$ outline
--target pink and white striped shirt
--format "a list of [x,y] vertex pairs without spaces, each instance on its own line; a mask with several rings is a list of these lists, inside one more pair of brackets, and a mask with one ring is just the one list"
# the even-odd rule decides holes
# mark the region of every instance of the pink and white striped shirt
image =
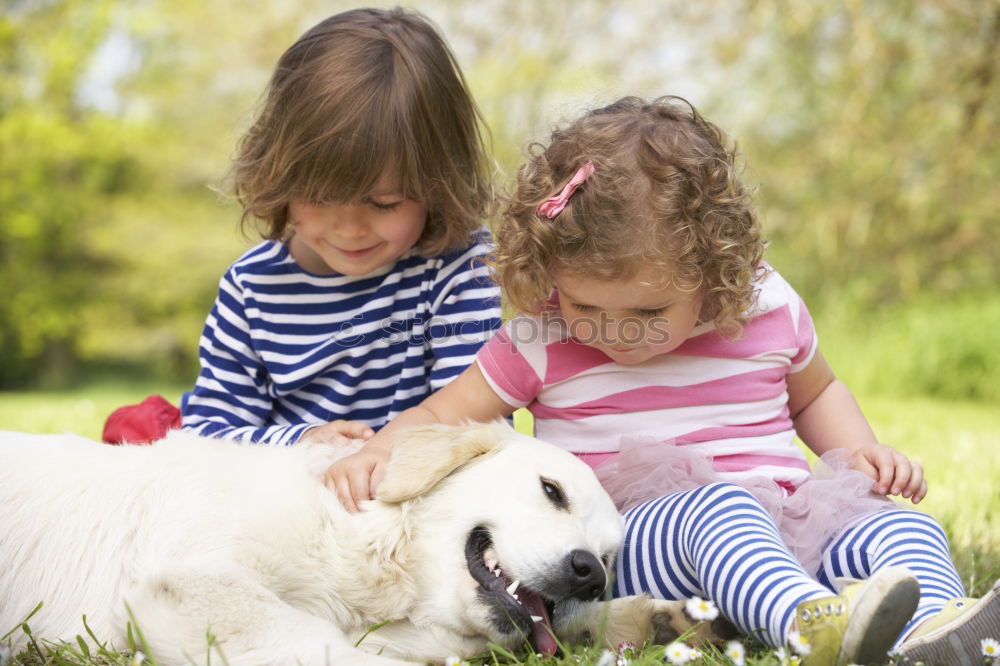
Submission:
[[534,414],[536,436],[577,454],[594,467],[617,453],[625,436],[703,447],[713,458],[715,467],[722,478],[765,474],[786,488],[795,488],[809,478],[809,465],[794,440],[795,434],[787,403],[786,375],[806,368],[816,351],[817,339],[810,315],[802,299],[780,275],[770,268],[758,282],[759,298],[754,313],[738,340],[727,340],[716,331],[712,323],[699,324],[684,343],[671,352],[634,366],[618,365],[600,351],[571,339],[558,313],[544,317],[520,316],[511,320],[478,352],[477,361],[486,379],[498,396],[513,407],[526,407]]

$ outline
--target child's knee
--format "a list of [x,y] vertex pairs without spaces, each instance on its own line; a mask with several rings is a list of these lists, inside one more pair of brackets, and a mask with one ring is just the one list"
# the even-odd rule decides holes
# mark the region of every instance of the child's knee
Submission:
[[883,525],[883,529],[887,530],[891,533],[906,532],[911,534],[920,533],[933,537],[943,548],[948,549],[948,539],[944,530],[934,517],[919,511],[904,509],[891,509],[876,514],[875,518]]
[[750,491],[743,487],[732,483],[724,482],[715,482],[701,487],[693,491],[698,497],[716,504],[728,504],[739,507],[749,504],[764,510],[759,501]]

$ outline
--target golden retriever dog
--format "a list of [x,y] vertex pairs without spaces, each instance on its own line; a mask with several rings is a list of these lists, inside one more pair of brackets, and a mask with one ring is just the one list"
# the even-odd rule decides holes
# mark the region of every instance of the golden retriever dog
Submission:
[[75,436],[0,433],[0,634],[15,627],[40,601],[44,604],[29,622],[34,636],[64,641],[87,635],[82,618],[100,640],[124,649],[128,622],[134,622],[159,664],[204,663],[216,649],[232,664],[315,664],[386,665],[434,662],[477,654],[491,641],[510,648],[555,653],[558,639],[574,640],[584,634],[640,644],[659,633],[676,634],[676,603],[635,597],[600,603],[608,581],[608,568],[623,537],[622,519],[590,469],[569,453],[496,423],[456,427],[436,426],[408,431],[397,444],[376,498],[351,515],[321,483],[321,473],[346,450],[324,445],[281,447],[248,445],[175,433],[150,446],[107,446]]

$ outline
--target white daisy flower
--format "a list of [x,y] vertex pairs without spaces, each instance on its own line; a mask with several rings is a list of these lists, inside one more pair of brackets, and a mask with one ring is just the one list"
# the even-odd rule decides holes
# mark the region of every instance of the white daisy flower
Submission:
[[985,638],[980,642],[982,655],[995,660],[1000,656],[1000,642],[993,638]]
[[779,661],[782,666],[798,666],[801,662],[800,658],[796,655],[790,654],[782,647],[777,649],[775,653]]
[[719,610],[711,600],[705,600],[698,597],[693,597],[686,601],[685,608],[686,612],[692,619],[697,620],[711,621],[717,618],[719,614]]
[[468,662],[464,661],[457,656],[450,656],[445,659],[444,666],[469,666]]
[[788,636],[788,642],[795,655],[805,656],[809,655],[811,651],[811,647],[807,637],[803,636],[799,631],[791,631]]
[[740,642],[735,640],[731,640],[726,643],[724,647],[724,654],[732,661],[735,666],[744,666],[746,653],[744,645]]
[[691,658],[692,650],[689,646],[682,642],[677,641],[670,644],[666,647],[665,656],[671,664],[679,665],[687,663]]
[[132,657],[130,664],[130,666],[141,666],[144,662],[146,658],[143,652],[137,650]]
[[596,666],[614,666],[616,662],[616,658],[614,653],[608,649],[604,649],[595,665]]

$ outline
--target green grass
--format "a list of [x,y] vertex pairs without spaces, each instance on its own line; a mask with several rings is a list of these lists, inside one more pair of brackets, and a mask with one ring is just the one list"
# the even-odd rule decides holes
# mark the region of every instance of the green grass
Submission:
[[58,433],[69,432],[100,440],[105,419],[114,409],[126,405],[139,403],[151,394],[160,394],[176,406],[183,391],[189,390],[190,386],[146,384],[146,383],[108,380],[81,386],[71,390],[55,392],[40,391],[0,392],[0,430],[10,430],[35,433]]
[[[929,487],[928,497],[917,508],[938,518],[950,536],[954,558],[965,583],[973,594],[982,594],[1000,574],[1000,455],[1000,421],[995,406],[971,402],[950,402],[936,399],[859,396],[859,401],[881,440],[900,449],[924,465]],[[116,407],[138,402],[151,393],[159,393],[175,404],[186,387],[104,382],[65,392],[0,392],[0,429],[34,432],[72,432],[99,439],[105,417]],[[39,641],[37,649],[17,656],[12,663],[28,665],[53,664],[88,666],[131,663],[126,658],[96,650],[87,658],[76,643],[50,647]],[[513,654],[497,649],[484,658],[470,663],[546,666],[594,665],[601,661],[601,649],[580,646],[568,658],[544,659],[528,654]],[[663,664],[663,647],[649,647],[631,661],[632,666]],[[779,663],[773,653],[758,651],[747,656],[747,665],[761,666]],[[708,652],[694,664],[727,665],[732,663],[718,652]],[[11,628],[0,628],[1,635]]]
[[[869,398],[861,403],[882,442],[895,446],[923,464],[929,488],[927,498],[918,507],[939,519],[946,527],[956,549],[976,549],[987,555],[1000,556],[1000,415],[995,405],[947,402],[920,398],[897,399],[885,398]],[[1000,574],[995,568],[994,577]]]

